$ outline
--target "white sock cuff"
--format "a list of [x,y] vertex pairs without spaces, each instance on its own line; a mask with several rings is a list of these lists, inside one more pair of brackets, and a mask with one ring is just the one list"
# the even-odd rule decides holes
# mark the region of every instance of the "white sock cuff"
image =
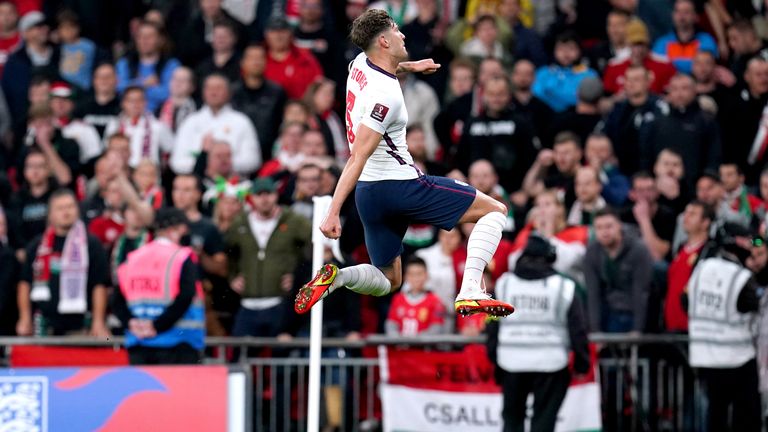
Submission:
[[504,227],[506,226],[507,218],[503,213],[494,211],[485,215],[479,219],[476,225],[486,225],[493,228],[497,228],[499,232],[503,231]]
[[340,286],[344,286],[353,291],[362,294],[377,296],[382,296],[388,294],[391,290],[391,283],[380,269],[370,264],[362,264],[341,269],[334,284],[336,287]]

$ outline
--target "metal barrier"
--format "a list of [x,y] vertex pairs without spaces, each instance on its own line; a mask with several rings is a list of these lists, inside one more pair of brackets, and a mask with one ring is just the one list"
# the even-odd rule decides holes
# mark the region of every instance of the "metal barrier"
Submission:
[[[702,413],[695,373],[686,365],[687,336],[679,335],[591,334],[590,339],[604,349],[598,359],[603,397],[604,430],[635,431],[654,430],[667,431],[700,430]],[[281,341],[271,338],[253,338],[209,337],[206,363],[237,363],[250,365],[253,372],[254,397],[253,416],[255,431],[304,431],[306,426],[307,390],[309,360],[307,354],[309,340],[304,338]],[[324,354],[322,361],[323,413],[335,413],[341,431],[375,431],[380,419],[380,403],[377,393],[379,366],[377,358],[360,358],[359,350],[380,345],[416,346],[439,350],[457,349],[471,343],[484,343],[484,337],[467,337],[455,335],[394,338],[376,334],[360,340],[328,339],[323,340]],[[120,347],[124,340],[118,337],[105,341],[86,337],[0,338],[0,347],[11,349],[19,345]]]

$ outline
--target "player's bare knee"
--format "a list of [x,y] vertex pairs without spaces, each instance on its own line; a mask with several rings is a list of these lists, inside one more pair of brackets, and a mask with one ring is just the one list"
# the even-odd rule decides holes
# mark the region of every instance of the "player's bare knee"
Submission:
[[390,279],[391,287],[391,292],[398,290],[402,285],[402,277],[397,277],[399,278]]
[[390,282],[391,286],[391,291],[394,291],[400,288],[402,284],[402,273],[394,272],[388,272],[390,273],[386,274],[387,278]]
[[402,281],[402,271],[401,266],[400,259],[399,257],[394,261],[392,266],[384,268],[380,268],[391,285],[391,291],[394,291],[401,287]]
[[509,214],[508,213],[508,209],[507,206],[503,203],[497,200],[493,200],[491,212],[499,212],[505,215]]

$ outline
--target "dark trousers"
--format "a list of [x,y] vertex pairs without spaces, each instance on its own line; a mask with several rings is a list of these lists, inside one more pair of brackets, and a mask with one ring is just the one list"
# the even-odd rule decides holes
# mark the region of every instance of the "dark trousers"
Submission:
[[276,337],[281,330],[285,305],[282,303],[274,307],[260,310],[252,310],[242,307],[238,311],[235,317],[232,332],[233,336]]
[[503,405],[504,432],[523,432],[526,418],[526,402],[529,394],[533,393],[534,398],[533,413],[530,432],[549,432],[554,431],[558,412],[563,401],[570,383],[570,371],[566,368],[552,373],[527,372],[523,373],[504,373],[502,387],[504,400]]
[[[704,368],[699,369],[699,377],[704,387],[708,400],[707,430],[711,432],[732,430],[740,432],[761,431],[762,426],[761,411],[761,397],[758,390],[758,373],[755,358],[737,368],[722,369]],[[729,419],[729,408],[732,408],[732,418]],[[729,422],[732,427],[728,428]]]
[[138,346],[128,348],[129,361],[131,365],[155,365],[178,364],[199,364],[201,361],[201,352],[186,343],[181,344],[170,348],[161,348]]

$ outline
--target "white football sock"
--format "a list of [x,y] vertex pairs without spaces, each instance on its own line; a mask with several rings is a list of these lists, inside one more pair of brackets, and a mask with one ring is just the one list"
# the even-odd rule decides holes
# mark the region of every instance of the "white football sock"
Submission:
[[480,218],[469,236],[467,248],[467,255],[461,288],[458,298],[463,298],[473,293],[483,292],[481,286],[484,269],[490,261],[495,253],[501,238],[502,232],[506,222],[506,216],[499,212],[492,212]]
[[331,292],[337,288],[344,286],[353,291],[361,294],[377,296],[383,296],[387,294],[391,291],[391,283],[380,269],[370,264],[362,264],[340,269],[336,278],[331,286],[329,291]]

